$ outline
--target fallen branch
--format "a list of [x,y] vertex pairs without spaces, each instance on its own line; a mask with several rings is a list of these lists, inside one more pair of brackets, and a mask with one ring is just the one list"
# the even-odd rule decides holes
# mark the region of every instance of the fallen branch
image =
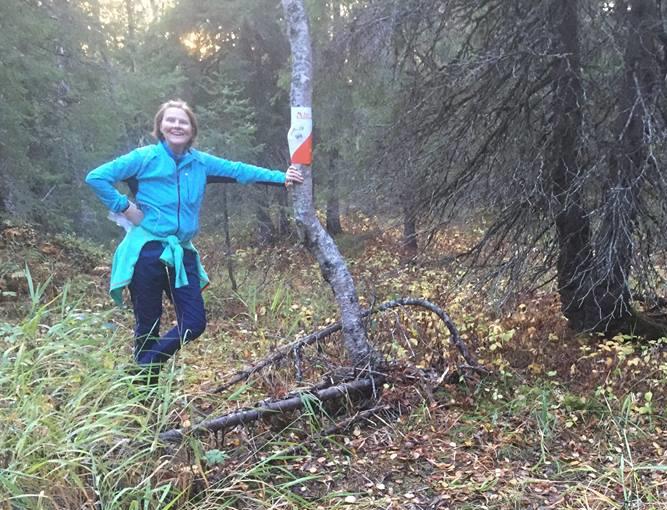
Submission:
[[284,346],[278,348],[268,356],[249,367],[235,373],[228,382],[214,389],[212,393],[220,393],[240,382],[247,380],[250,376],[269,366],[274,364],[296,350],[300,350],[304,346],[310,345],[342,329],[342,324],[338,322],[321,331],[310,335]]
[[[303,347],[317,342],[341,330],[342,326],[341,322],[337,322],[316,333],[311,334],[286,345],[280,347],[263,359],[248,367],[235,373],[228,382],[214,389],[212,393],[219,393],[228,389],[236,384],[247,380],[250,376],[279,361],[291,353],[300,352]],[[444,310],[431,302],[420,298],[402,298],[384,303],[375,308],[363,311],[361,316],[364,318],[372,314],[403,306],[420,306],[429,310],[437,315],[445,324],[450,333],[450,343],[456,347],[468,364],[464,368],[484,373],[487,372],[469,351],[452,320]]]
[[304,406],[304,399],[313,397],[321,402],[347,396],[366,395],[371,393],[375,390],[377,381],[370,378],[353,381],[322,389],[303,392],[278,400],[263,402],[252,408],[243,410],[239,410],[223,416],[204,421],[189,430],[174,429],[163,432],[159,435],[160,440],[167,442],[180,442],[186,434],[194,435],[225,430],[241,424],[252,422],[270,414],[298,409]]

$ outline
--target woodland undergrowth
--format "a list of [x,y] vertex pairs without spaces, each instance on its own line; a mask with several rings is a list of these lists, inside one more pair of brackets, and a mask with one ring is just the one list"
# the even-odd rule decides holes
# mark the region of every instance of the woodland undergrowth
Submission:
[[[488,376],[457,377],[458,356],[449,345],[446,327],[428,311],[408,309],[373,315],[367,324],[370,340],[390,361],[389,376],[378,401],[321,403],[304,396],[304,411],[281,414],[219,434],[187,438],[181,444],[161,444],[159,433],[174,428],[189,429],[208,416],[217,416],[269,397],[276,399],[334,376],[347,361],[337,336],[304,350],[298,362],[291,358],[222,393],[212,393],[230,375],[282,345],[336,322],[335,305],[313,259],[299,246],[253,247],[235,239],[234,265],[238,291],[231,290],[220,235],[203,234],[198,244],[213,283],[205,292],[210,324],[204,337],[185,347],[165,369],[154,399],[137,390],[131,378],[132,311],[113,307],[106,293],[110,252],[73,237],[48,235],[29,226],[4,223],[0,237],[0,509],[323,509],[346,508],[375,509],[667,509],[667,421],[665,411],[667,360],[664,343],[619,336],[612,338],[572,334],[560,312],[557,294],[549,288],[516,297],[513,306],[498,310],[472,281],[458,283],[464,269],[454,256],[474,243],[473,229],[451,229],[417,257],[401,251],[398,231],[380,230],[371,218],[354,217],[338,241],[352,271],[365,308],[402,296],[426,297],[446,310],[481,363],[492,372]],[[380,406],[360,420],[345,422],[365,408]]]

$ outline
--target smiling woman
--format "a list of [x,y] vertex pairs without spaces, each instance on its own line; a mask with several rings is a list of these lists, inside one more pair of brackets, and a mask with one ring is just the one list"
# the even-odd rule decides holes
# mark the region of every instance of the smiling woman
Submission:
[[[152,135],[159,141],[154,145],[139,148],[91,171],[85,179],[106,207],[114,213],[121,213],[133,224],[115,252],[112,268],[110,292],[115,301],[122,302],[122,290],[128,286],[135,314],[135,358],[141,369],[141,383],[156,384],[161,365],[184,344],[200,336],[206,327],[206,316],[201,291],[209,281],[192,241],[198,230],[200,210],[208,177],[225,177],[242,183],[256,182],[293,184],[303,182],[301,174],[291,166],[286,173],[219,158],[192,148],[198,132],[197,120],[192,110],[183,100],[172,100],[163,104],[155,115]],[[161,337],[159,332],[164,292],[175,306],[177,325]],[[114,188],[114,184],[130,178],[137,180],[136,205]]]
[[174,153],[179,155],[191,146],[196,137],[198,129],[196,118],[191,110],[185,103],[177,101],[169,101],[162,106],[156,115],[152,135],[158,139],[166,142],[170,148]]

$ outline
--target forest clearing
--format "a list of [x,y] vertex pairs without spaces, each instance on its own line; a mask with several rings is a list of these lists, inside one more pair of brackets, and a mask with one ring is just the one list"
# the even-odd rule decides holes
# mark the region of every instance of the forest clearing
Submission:
[[[3,508],[198,508],[338,508],[399,509],[556,508],[561,509],[664,508],[667,493],[665,399],[667,359],[663,343],[573,334],[560,314],[556,295],[546,289],[524,296],[501,314],[481,300],[473,287],[462,289],[454,284],[463,269],[455,260],[443,271],[437,263],[443,255],[457,255],[471,240],[459,230],[442,237],[417,262],[401,259],[394,248],[399,232],[379,230],[371,219],[359,218],[344,223],[347,234],[339,241],[362,290],[382,302],[398,295],[423,296],[445,308],[472,350],[492,373],[460,380],[444,377],[462,361],[448,343],[448,331],[432,313],[421,310],[390,311],[369,320],[372,342],[396,363],[378,400],[368,406],[381,409],[326,436],[321,432],[362,412],[357,406],[347,411],[313,401],[305,412],[280,415],[217,435],[190,437],[178,445],[160,445],[159,432],[177,427],[187,430],[209,415],[218,415],[310,385],[345,360],[336,336],[318,349],[303,350],[304,379],[298,384],[293,359],[251,377],[247,383],[215,395],[211,391],[236,370],[263,357],[275,347],[322,328],[336,319],[333,304],[321,287],[316,263],[295,264],[309,255],[288,244],[265,251],[252,248],[238,250],[235,259],[239,291],[231,292],[225,261],[214,248],[221,241],[213,235],[199,241],[209,255],[205,262],[214,282],[205,292],[211,322],[206,336],[185,347],[169,367],[155,401],[146,407],[137,395],[127,398],[132,386],[127,375],[131,335],[129,311],[109,307],[103,267],[110,254],[69,238],[45,236],[25,227],[5,225],[2,231],[3,289],[13,288],[17,295],[3,295],[2,308],[9,321],[2,323],[1,429]],[[419,369],[438,370],[435,380]],[[20,265],[9,260],[26,260],[29,273]]]

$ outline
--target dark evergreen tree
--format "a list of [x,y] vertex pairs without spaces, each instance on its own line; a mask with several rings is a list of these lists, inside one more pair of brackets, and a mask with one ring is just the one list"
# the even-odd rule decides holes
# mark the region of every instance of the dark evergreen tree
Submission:
[[472,254],[475,265],[495,269],[488,274],[499,288],[517,290],[521,285],[544,282],[555,268],[563,310],[576,330],[621,331],[661,335],[665,329],[635,314],[632,296],[653,294],[664,280],[655,272],[653,254],[664,247],[666,182],[659,169],[664,164],[665,120],[664,116],[665,40],[660,5],[650,0],[608,3],[591,0],[501,2],[496,0],[452,1],[423,0],[381,7],[394,9],[392,31],[402,35],[403,69],[419,77],[413,82],[413,101],[406,101],[396,128],[387,132],[379,147],[391,147],[382,163],[390,162],[412,149],[417,156],[413,169],[420,212],[435,227],[452,218],[472,214],[487,219],[486,234]]

